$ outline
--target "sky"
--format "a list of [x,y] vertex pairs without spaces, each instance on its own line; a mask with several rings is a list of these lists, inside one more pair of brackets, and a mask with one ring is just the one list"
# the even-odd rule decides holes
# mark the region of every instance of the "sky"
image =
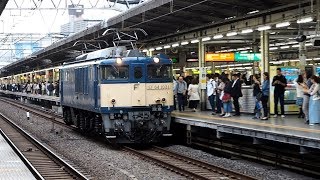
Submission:
[[[83,0],[77,1],[73,0],[42,0],[42,2],[38,0],[9,0],[5,10],[0,17],[0,33],[54,33],[60,31],[60,26],[68,22],[69,20],[68,10],[66,8],[67,6],[72,4],[72,2],[76,4],[82,4],[85,8],[83,17],[84,19],[99,20],[106,20],[111,17],[120,14],[122,11],[112,10],[108,7],[113,5],[113,3],[109,3],[105,0]],[[126,10],[126,7],[122,5],[116,5],[115,8],[123,11]]]
[[[8,4],[0,17],[0,68],[5,65],[16,60],[14,48],[16,47],[13,44],[19,41],[21,42],[29,38],[35,41],[49,33],[60,33],[60,26],[69,22],[68,5],[74,4],[79,5],[79,4],[84,6],[84,13],[82,18],[88,20],[106,20],[123,12],[129,9],[125,5],[117,4],[116,5],[108,0],[9,0]],[[46,46],[50,45],[50,43],[46,42]],[[32,36],[27,34],[33,34]]]

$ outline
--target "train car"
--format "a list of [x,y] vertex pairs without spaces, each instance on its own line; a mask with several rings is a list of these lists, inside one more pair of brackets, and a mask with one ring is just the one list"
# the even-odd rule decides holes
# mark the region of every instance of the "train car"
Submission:
[[172,61],[164,55],[160,55],[153,57],[148,57],[136,50],[127,51],[125,47],[114,47],[100,50],[77,57],[75,62],[65,64],[61,67],[60,71],[61,103],[63,110],[64,121],[68,124],[77,126],[82,132],[89,133],[98,133],[103,135],[109,140],[119,143],[146,143],[158,141],[161,136],[170,136],[171,111],[173,110],[173,102]]

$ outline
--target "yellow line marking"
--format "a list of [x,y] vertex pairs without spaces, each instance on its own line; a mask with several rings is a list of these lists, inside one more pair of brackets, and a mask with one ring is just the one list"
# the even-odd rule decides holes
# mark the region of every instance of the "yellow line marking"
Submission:
[[[226,121],[231,122],[242,124],[244,124],[260,126],[274,128],[283,129],[300,131],[305,132],[316,133],[320,133],[320,130],[314,129],[310,129],[297,127],[287,126],[282,125],[268,124],[250,121],[248,120],[239,119],[239,120],[229,118],[213,117],[208,116],[210,115],[192,114],[186,113],[172,112],[173,117],[177,117],[177,118],[181,117],[182,118],[189,117],[200,118],[210,120]],[[226,125],[228,125],[227,123]]]

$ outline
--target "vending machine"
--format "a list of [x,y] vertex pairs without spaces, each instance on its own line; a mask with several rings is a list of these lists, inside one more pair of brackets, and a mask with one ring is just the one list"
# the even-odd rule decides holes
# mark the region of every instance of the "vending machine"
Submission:
[[[298,112],[299,108],[296,104],[296,88],[294,84],[294,80],[297,79],[300,72],[300,69],[296,67],[286,67],[274,66],[270,66],[270,98],[269,96],[270,104],[270,113],[274,115],[274,105],[275,107],[274,100],[274,86],[272,86],[272,83],[273,77],[277,75],[276,70],[277,68],[281,68],[282,72],[282,74],[286,77],[287,81],[287,86],[285,89],[284,103],[285,113],[288,114],[294,114]],[[278,102],[278,107],[280,113],[280,102]]]

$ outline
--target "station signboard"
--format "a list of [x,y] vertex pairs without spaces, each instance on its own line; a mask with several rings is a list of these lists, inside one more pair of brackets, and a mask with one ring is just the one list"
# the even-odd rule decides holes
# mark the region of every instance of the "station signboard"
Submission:
[[235,59],[235,54],[233,53],[206,53],[205,60],[208,62],[233,62]]
[[235,61],[261,61],[262,57],[261,59],[261,53],[235,53]]

